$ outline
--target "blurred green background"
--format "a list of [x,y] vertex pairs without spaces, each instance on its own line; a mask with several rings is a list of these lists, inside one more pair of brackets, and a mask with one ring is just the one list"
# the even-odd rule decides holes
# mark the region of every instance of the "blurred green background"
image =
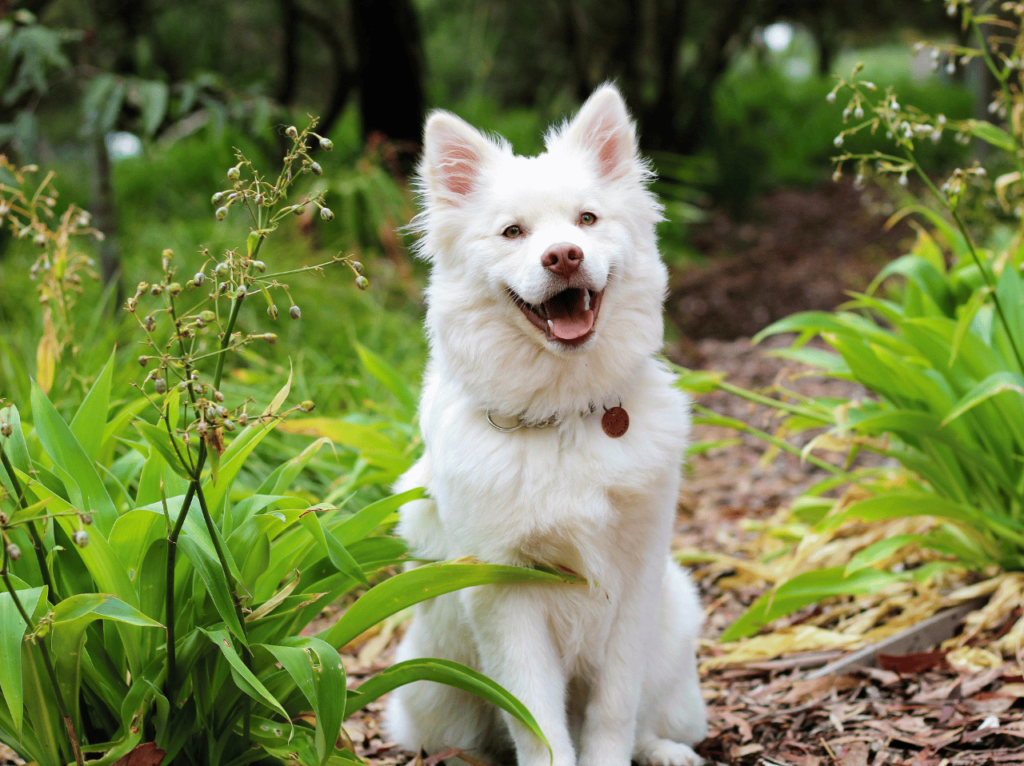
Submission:
[[[317,114],[336,149],[321,159],[325,174],[308,182],[321,185],[336,216],[331,224],[305,217],[288,227],[262,255],[277,270],[326,260],[339,251],[357,253],[373,285],[366,293],[354,289],[349,274],[297,279],[291,286],[303,320],[277,319],[281,343],[248,354],[231,380],[243,390],[276,390],[291,361],[296,371],[296,396],[315,400],[321,411],[366,420],[395,414],[395,396],[365,371],[354,349],[357,341],[389,362],[415,388],[425,356],[420,296],[426,269],[410,256],[411,238],[400,229],[416,211],[410,182],[424,114],[433,107],[449,109],[484,129],[504,134],[521,154],[540,152],[545,127],[567,117],[597,84],[614,79],[638,119],[643,150],[655,160],[668,216],[661,232],[665,254],[676,273],[701,260],[690,240],[695,224],[720,209],[738,223],[752,216],[751,200],[780,186],[815,188],[829,180],[834,138],[843,127],[842,106],[825,101],[838,73],[847,74],[857,61],[880,87],[895,85],[907,104],[961,119],[984,111],[986,84],[980,72],[913,53],[910,44],[924,37],[955,43],[960,32],[939,1],[875,0],[868,2],[729,0],[711,4],[694,0],[493,0],[471,3],[435,0],[38,0],[0,6],[0,146],[13,161],[56,171],[62,200],[90,209],[107,239],[92,248],[107,286],[87,285],[78,309],[80,344],[59,383],[69,410],[116,341],[127,357],[135,341],[119,307],[124,292],[155,272],[162,249],[173,248],[183,269],[203,246],[215,252],[243,241],[247,228],[240,216],[216,222],[209,197],[222,188],[236,147],[267,170],[279,164],[285,127]],[[6,231],[0,235],[0,396],[23,396],[42,326],[29,271],[36,252]],[[922,162],[936,173],[967,159],[951,135],[921,151]],[[247,306],[249,328],[272,324],[258,306]],[[882,138],[863,135],[853,148],[867,148]]]

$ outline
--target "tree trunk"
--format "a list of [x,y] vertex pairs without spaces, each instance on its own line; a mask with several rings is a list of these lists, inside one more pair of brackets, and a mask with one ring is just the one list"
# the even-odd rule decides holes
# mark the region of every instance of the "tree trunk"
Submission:
[[398,153],[403,173],[411,172],[421,139],[421,133],[425,112],[425,99],[423,79],[423,62],[416,15],[411,0],[353,0],[353,25],[358,51],[358,77],[363,134],[365,139],[378,132],[393,143]]

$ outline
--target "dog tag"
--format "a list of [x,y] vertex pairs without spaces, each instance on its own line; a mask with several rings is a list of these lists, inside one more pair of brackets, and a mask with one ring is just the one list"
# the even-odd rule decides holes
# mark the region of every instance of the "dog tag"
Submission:
[[619,438],[627,432],[629,425],[629,417],[627,413],[623,408],[617,406],[605,411],[601,421],[602,428],[607,435],[612,438]]

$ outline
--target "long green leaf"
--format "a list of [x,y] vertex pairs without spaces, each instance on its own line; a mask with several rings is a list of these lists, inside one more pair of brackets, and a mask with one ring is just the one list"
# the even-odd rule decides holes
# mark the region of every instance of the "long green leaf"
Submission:
[[265,704],[283,716],[286,720],[290,717],[278,701],[246,666],[242,659],[234,648],[227,631],[223,628],[209,629],[199,628],[220,651],[231,667],[235,679],[241,689],[257,701]]
[[508,566],[483,564],[470,558],[422,566],[399,574],[370,589],[354,603],[335,625],[320,632],[317,636],[335,647],[341,647],[383,619],[407,607],[442,594],[468,587],[491,584],[527,583],[561,585],[581,583],[578,578],[537,569]]
[[108,413],[112,378],[116,349],[114,350],[76,413],[70,425],[71,429],[85,453],[91,461],[96,461],[100,452]]
[[59,415],[38,384],[32,383],[31,401],[35,427],[41,444],[54,463],[53,469],[71,494],[72,500],[82,512],[93,512],[96,525],[101,532],[108,534],[117,516],[117,511],[91,461],[68,426]]
[[[4,589],[0,594],[0,689],[13,719],[16,734],[21,734],[24,706],[22,668],[22,643],[27,627],[10,594]],[[17,591],[18,598],[29,615],[33,614],[44,595],[45,587]]]
[[243,644],[247,646],[246,637],[236,613],[230,587],[225,578],[223,570],[215,557],[209,555],[203,546],[186,534],[182,534],[176,543],[195,568],[204,583],[218,613],[230,630]]
[[427,680],[445,684],[474,694],[496,705],[507,712],[526,727],[545,744],[550,752],[550,746],[540,726],[528,709],[515,697],[497,683],[473,669],[453,661],[431,658],[419,658],[396,664],[364,682],[355,694],[350,693],[351,701],[345,712],[346,717],[355,712],[354,706],[363,707],[383,695],[401,686],[418,681]]

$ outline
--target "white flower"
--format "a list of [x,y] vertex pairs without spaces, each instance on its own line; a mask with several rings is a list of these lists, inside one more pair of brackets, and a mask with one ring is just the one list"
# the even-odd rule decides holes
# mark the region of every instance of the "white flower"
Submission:
[[947,74],[951,75],[955,74],[956,69],[955,66],[955,62],[951,59],[947,64],[945,69]]
[[831,104],[835,102],[836,100],[836,93],[834,92],[829,92],[826,97],[826,101]]
[[900,175],[899,180],[899,184],[904,187],[908,185],[908,181],[906,173],[905,172]]
[[941,130],[935,129],[930,135],[931,140],[935,143],[937,143],[940,141],[942,134]]
[[859,104],[854,111],[854,117],[861,120],[864,116],[864,110]]
[[834,145],[837,147],[841,147],[844,142],[844,138],[842,134],[839,135],[834,138]]

